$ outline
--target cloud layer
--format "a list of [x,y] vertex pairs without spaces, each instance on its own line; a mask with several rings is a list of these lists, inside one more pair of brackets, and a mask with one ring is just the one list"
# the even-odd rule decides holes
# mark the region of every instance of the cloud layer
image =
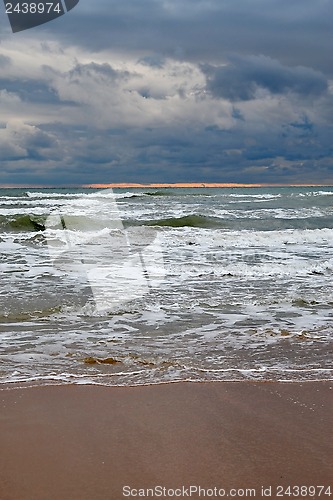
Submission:
[[330,57],[332,38],[328,16],[332,16],[332,2],[324,0],[313,1],[259,0],[234,2],[214,0],[151,0],[120,2],[97,0],[94,4],[81,2],[71,13],[41,28],[12,35],[3,16],[0,26],[0,183],[73,184],[120,182],[307,182],[333,183],[332,136],[333,88]]
[[301,66],[291,67],[284,66],[278,61],[262,55],[260,56],[238,57],[233,57],[228,64],[218,67],[213,67],[209,65],[203,65],[202,69],[207,77],[207,87],[214,97],[221,97],[233,101],[243,101],[252,100],[260,96],[261,91],[265,90],[273,95],[284,95],[292,93],[297,94],[306,98],[316,97],[325,94],[328,89],[328,81],[324,74],[309,68]]

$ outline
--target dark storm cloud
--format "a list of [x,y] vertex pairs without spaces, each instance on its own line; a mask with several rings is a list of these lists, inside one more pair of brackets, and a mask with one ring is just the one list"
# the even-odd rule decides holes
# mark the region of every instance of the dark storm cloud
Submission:
[[93,50],[116,49],[127,51],[135,50],[199,62],[222,62],[230,54],[263,54],[279,60],[284,64],[308,66],[332,74],[333,69],[329,59],[333,40],[332,20],[333,16],[333,2],[324,0],[262,0],[210,0],[170,0],[166,2],[154,0],[128,0],[124,2],[113,0],[104,0],[80,6],[58,24],[50,23],[47,27],[58,37],[60,28],[65,43],[78,43]]
[[333,2],[329,0],[143,0],[96,0],[92,2],[82,2],[69,14],[43,27],[15,36],[2,36],[0,62],[0,119],[3,125],[0,129],[0,182],[40,183],[57,185],[120,182],[325,182],[333,176],[332,123],[333,109],[331,48],[333,44]]
[[273,94],[281,94],[292,92],[305,96],[317,96],[326,92],[328,88],[328,84],[327,80],[323,74],[310,68],[303,67],[299,66],[295,67],[288,67],[281,64],[280,62],[264,56],[250,56],[246,58],[240,57],[233,57],[227,65],[219,67],[215,67],[208,65],[202,65],[202,69],[207,77],[207,88],[214,97],[222,97],[231,101],[244,101],[256,98],[256,91],[261,88],[266,90]]
[[33,102],[40,104],[45,103],[49,105],[59,104],[59,98],[46,82],[38,81],[31,79],[27,79],[23,82],[15,78],[0,78],[0,90],[6,90],[11,92],[15,94],[20,97],[22,101],[26,101]]
[[165,58],[159,54],[151,54],[153,55],[148,55],[143,57],[138,60],[138,63],[152,67],[158,68],[162,68],[165,64]]
[[11,59],[8,57],[0,54],[0,68],[4,68],[9,66],[11,63]]
[[[121,81],[125,81],[131,74],[127,71],[115,70],[109,63],[98,63],[92,62],[90,63],[77,63],[68,71],[62,72],[50,66],[44,66],[44,75],[48,80],[49,82],[47,87],[50,93],[54,93],[52,89],[52,80],[55,78],[59,78],[64,80],[68,86],[73,85],[77,85],[78,89],[86,82],[94,83],[99,85],[106,86],[117,83],[119,85]],[[38,89],[39,83],[35,81],[35,85]]]
[[57,141],[53,134],[48,133],[39,128],[33,126],[22,124],[14,124],[16,123],[0,127],[0,146],[2,166],[7,161],[21,160],[23,159],[27,160],[32,159],[36,161],[45,161],[53,156],[52,149],[57,148]]
[[[49,150],[38,147],[37,143],[25,143],[28,148],[26,180],[28,184],[42,182],[49,184],[80,184],[116,182],[249,182],[314,182],[327,181],[332,173],[332,128],[320,127],[304,116],[300,121],[287,124],[272,124],[270,128],[247,127],[245,121],[237,120],[237,127],[229,131],[214,125],[199,129],[196,124],[185,129],[181,126],[158,128],[129,127],[96,131],[92,126],[78,129],[74,126],[65,126],[57,125],[45,127],[42,132],[52,140]],[[21,182],[18,174],[16,181]],[[40,159],[44,157],[45,165]],[[8,162],[7,169],[11,168]]]
[[108,63],[97,64],[97,63],[92,62],[87,64],[76,64],[74,68],[69,72],[69,77],[73,82],[77,78],[81,78],[87,76],[89,77],[106,78],[107,80],[114,81],[119,78],[125,78],[130,74],[127,72],[123,72],[117,71],[111,67]]

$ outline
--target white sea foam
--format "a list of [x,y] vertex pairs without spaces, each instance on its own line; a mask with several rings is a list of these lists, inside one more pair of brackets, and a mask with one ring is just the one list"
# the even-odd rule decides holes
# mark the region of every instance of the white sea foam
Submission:
[[[22,215],[39,216],[46,226],[46,231],[7,231],[6,220],[0,234],[1,274],[0,302],[2,361],[0,373],[2,382],[25,383],[66,383],[114,385],[131,385],[175,382],[179,380],[332,380],[332,363],[328,354],[332,346],[333,264],[333,229],[319,227],[331,218],[330,190],[288,188],[274,193],[262,191],[215,191],[212,197],[196,191],[170,193],[166,196],[150,196],[130,191],[116,194],[42,191],[14,197],[0,197],[1,216],[9,218]],[[113,265],[128,243],[133,255],[151,243],[149,230],[154,230],[159,245],[150,252],[151,261],[143,254],[148,275],[156,278],[158,286],[150,288],[145,295],[134,293],[119,280],[112,293],[120,298],[124,293],[129,300],[98,309],[94,301],[94,279],[89,279],[90,268],[83,265],[79,250],[86,249],[99,274],[97,282],[105,280],[106,269]],[[158,219],[181,218],[193,214],[202,217],[218,217],[220,222],[228,222],[224,228],[127,226]],[[238,210],[239,203],[259,203],[251,211]],[[290,222],[290,229],[272,229],[284,218]],[[307,218],[313,229],[299,229],[296,225]],[[161,253],[165,275],[160,274],[158,248]],[[130,284],[133,269],[126,267]],[[122,223],[116,228],[112,221],[117,218]],[[102,363],[106,359],[117,360],[115,364]],[[63,229],[62,216],[67,230]]]
[[272,199],[276,199],[281,197],[281,194],[267,194],[269,193],[261,194],[260,193],[254,194],[239,194],[231,193],[233,194],[228,194],[225,196],[232,198],[254,198],[271,200]]
[[[120,198],[118,199],[136,197],[147,196],[147,194],[143,192],[122,192],[124,193],[115,192],[109,189],[99,191],[85,192],[74,193],[72,192],[63,193],[57,192],[27,192],[26,194],[29,198],[33,198],[38,200],[48,198],[56,199],[60,198],[71,199],[80,199],[80,200],[88,198],[89,199],[102,199],[104,198],[109,199]],[[7,199],[11,199],[9,196]]]
[[316,192],[317,191],[313,192],[305,193],[309,196],[331,196],[333,195],[333,191],[318,191]]

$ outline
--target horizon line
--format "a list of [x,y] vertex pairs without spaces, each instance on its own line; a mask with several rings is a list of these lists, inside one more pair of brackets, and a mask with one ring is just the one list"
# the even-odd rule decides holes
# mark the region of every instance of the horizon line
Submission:
[[197,182],[165,183],[136,183],[102,183],[82,184],[56,185],[30,184],[0,184],[0,189],[21,188],[61,189],[70,188],[87,188],[96,189],[119,188],[242,188],[265,187],[333,187],[333,183],[328,184],[316,183],[230,183],[208,182]]
[[86,188],[134,188],[139,187],[150,188],[165,188],[169,187],[176,188],[193,188],[222,188],[245,187],[320,187],[328,187],[333,185],[333,184],[300,183],[229,183],[207,182],[189,182],[185,183],[179,183],[105,183],[87,184],[80,186]]

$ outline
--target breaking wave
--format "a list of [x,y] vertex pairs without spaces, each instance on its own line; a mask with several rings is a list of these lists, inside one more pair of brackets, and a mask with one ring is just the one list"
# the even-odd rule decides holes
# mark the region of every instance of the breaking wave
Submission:
[[140,221],[140,225],[152,226],[173,227],[175,228],[184,227],[211,228],[222,228],[226,227],[225,221],[220,218],[216,217],[209,217],[201,215],[193,214],[180,217],[175,217],[153,220]]
[[0,217],[0,229],[11,232],[32,231],[34,232],[39,231],[44,231],[45,227],[44,223],[45,221],[43,217],[36,218],[28,215],[16,215],[18,216],[7,218],[9,217]]

